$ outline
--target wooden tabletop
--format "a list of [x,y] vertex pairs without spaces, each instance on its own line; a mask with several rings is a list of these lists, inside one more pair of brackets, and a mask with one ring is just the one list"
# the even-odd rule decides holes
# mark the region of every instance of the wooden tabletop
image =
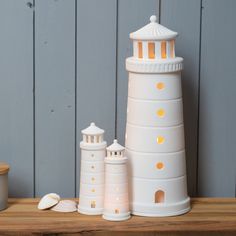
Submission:
[[4,211],[0,212],[0,235],[10,235],[14,234],[19,235],[41,234],[80,235],[111,235],[112,231],[112,236],[117,235],[177,235],[236,235],[236,199],[228,198],[223,199],[215,198],[198,198],[192,199],[192,210],[188,213],[184,215],[176,217],[157,218],[141,217],[133,216],[130,220],[121,222],[111,222],[103,220],[101,216],[88,216],[77,213],[62,213],[54,212],[49,210],[45,211],[41,211],[37,209],[38,199],[9,199],[9,208]]

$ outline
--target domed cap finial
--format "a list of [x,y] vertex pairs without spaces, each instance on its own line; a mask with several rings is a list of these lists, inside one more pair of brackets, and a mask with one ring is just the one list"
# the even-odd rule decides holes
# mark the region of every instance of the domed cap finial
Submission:
[[104,133],[104,130],[103,130],[96,126],[94,122],[91,122],[89,127],[85,128],[87,129],[82,130],[82,134],[89,135],[100,135]]
[[118,143],[117,139],[116,138],[113,142],[113,144],[111,144],[108,148],[107,146],[107,151],[116,151],[114,152],[119,151],[123,151],[125,148]]
[[136,31],[130,34],[130,38],[134,40],[149,40],[153,41],[158,40],[167,40],[175,38],[177,36],[177,32],[175,32],[161,25],[157,22],[157,17],[156,15],[152,15],[150,18],[150,23],[149,23],[143,27]]
[[156,22],[157,18],[156,15],[152,15],[150,18],[150,22],[153,22],[151,23]]

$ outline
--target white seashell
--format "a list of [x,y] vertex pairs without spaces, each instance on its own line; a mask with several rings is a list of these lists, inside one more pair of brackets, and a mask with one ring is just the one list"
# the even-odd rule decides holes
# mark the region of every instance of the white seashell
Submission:
[[60,200],[60,196],[54,193],[50,193],[46,195],[42,198],[41,199],[38,205],[38,209],[42,210],[50,208],[56,205]]
[[69,200],[61,200],[58,204],[51,208],[51,210],[59,212],[73,212],[77,211],[77,203],[75,201]]

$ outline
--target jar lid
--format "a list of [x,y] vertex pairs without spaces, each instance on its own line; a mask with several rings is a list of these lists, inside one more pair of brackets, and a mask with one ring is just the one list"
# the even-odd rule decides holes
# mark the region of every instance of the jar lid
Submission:
[[0,162],[0,174],[4,174],[8,173],[8,172],[10,168],[10,166],[8,164]]

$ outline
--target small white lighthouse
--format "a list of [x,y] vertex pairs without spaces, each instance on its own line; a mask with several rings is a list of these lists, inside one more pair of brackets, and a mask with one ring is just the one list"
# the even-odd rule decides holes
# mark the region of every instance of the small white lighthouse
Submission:
[[81,213],[91,215],[99,215],[103,213],[104,193],[104,159],[106,155],[106,143],[103,139],[104,131],[96,126],[92,122],[89,127],[83,130],[82,129],[83,140],[80,144],[81,150],[81,164],[80,187],[80,196],[78,210]]
[[132,214],[146,216],[169,216],[182,214],[190,210],[190,200],[187,193],[186,178],[185,153],[184,132],[182,102],[181,77],[181,72],[183,65],[183,58],[175,56],[175,40],[177,33],[170,30],[161,25],[156,22],[156,16],[151,16],[150,23],[137,31],[130,34],[130,37],[133,41],[133,56],[126,59],[126,68],[129,73],[128,100],[126,134],[126,154],[128,158],[129,165],[130,187],[131,191],[130,196]]
[[128,182],[127,167],[126,165],[127,159],[124,155],[124,147],[118,144],[117,140],[114,140],[113,144],[107,148],[107,156],[105,159],[105,192],[104,209],[103,218],[107,220],[116,221],[121,221],[126,220],[130,218],[129,204],[128,189]]

